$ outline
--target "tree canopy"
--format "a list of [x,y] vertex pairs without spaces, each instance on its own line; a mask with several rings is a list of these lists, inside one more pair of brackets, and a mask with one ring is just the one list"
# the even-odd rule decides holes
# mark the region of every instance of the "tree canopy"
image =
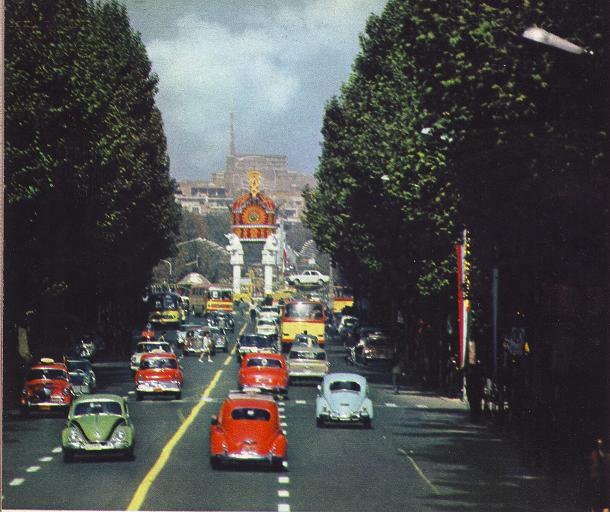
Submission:
[[19,322],[27,309],[46,319],[61,310],[91,320],[102,303],[135,301],[148,281],[154,264],[170,252],[178,226],[179,212],[173,198],[174,183],[170,177],[166,143],[161,116],[155,104],[157,80],[138,34],[130,27],[126,9],[116,1],[96,2],[84,0],[30,1],[8,0],[6,4],[6,144],[5,148],[6,216],[5,280],[9,319]]

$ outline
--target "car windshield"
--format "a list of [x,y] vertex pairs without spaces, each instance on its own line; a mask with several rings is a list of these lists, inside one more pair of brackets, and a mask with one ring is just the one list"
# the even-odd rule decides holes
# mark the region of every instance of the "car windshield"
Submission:
[[145,359],[141,362],[140,369],[159,369],[168,368],[173,369],[177,368],[177,362],[175,359],[165,358],[153,358],[149,359]]
[[254,358],[247,361],[247,367],[257,367],[278,368],[282,367],[281,361],[276,359],[260,358]]
[[137,352],[150,352],[154,350],[158,350],[168,352],[170,348],[169,344],[165,343],[139,343],[138,345]]
[[76,405],[74,414],[77,416],[95,414],[101,414],[122,415],[122,409],[119,402],[111,401],[88,401]]
[[70,371],[79,369],[84,371],[87,372],[91,370],[91,365],[92,364],[87,361],[72,361],[68,360],[66,364],[67,364],[67,366]]
[[305,351],[291,351],[289,355],[289,359],[298,359],[321,360],[326,360],[326,356],[325,352],[318,352],[314,353]]
[[67,380],[68,377],[65,371],[58,369],[33,369],[28,372],[27,380],[36,380],[40,379],[55,380]]
[[260,320],[256,323],[260,326],[260,325],[267,326],[273,326],[276,324],[271,320]]
[[344,325],[347,326],[352,326],[356,324],[357,323],[357,319],[353,318],[348,318],[344,320]]
[[301,319],[323,319],[323,309],[322,304],[318,303],[297,302],[295,303],[290,303],[286,305],[285,316],[286,318]]
[[70,379],[73,384],[80,385],[84,383],[86,375],[82,372],[70,372]]
[[357,382],[351,381],[335,381],[330,384],[329,388],[331,392],[345,391],[360,392],[361,388]]
[[318,343],[318,339],[316,336],[305,334],[300,334],[295,337],[295,343],[311,343],[316,344]]
[[271,417],[270,412],[264,409],[254,408],[236,408],[231,411],[231,415],[232,419],[237,420],[250,420],[269,421]]

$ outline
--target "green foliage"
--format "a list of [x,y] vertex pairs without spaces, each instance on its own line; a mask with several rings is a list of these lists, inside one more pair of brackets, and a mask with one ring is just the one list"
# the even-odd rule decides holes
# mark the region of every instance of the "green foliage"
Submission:
[[[603,222],[590,226],[595,213],[608,216],[603,200],[607,139],[607,99],[599,92],[608,72],[603,26],[606,15],[599,3],[566,3],[555,0],[517,5],[501,2],[390,0],[381,16],[371,16],[361,39],[361,51],[339,96],[328,101],[322,131],[324,140],[315,190],[304,192],[307,203],[306,222],[320,248],[328,252],[357,290],[373,299],[402,304],[404,309],[452,295],[455,267],[452,247],[464,225],[472,232],[475,259],[484,273],[497,264],[511,286],[510,305],[532,303],[538,290],[531,284],[562,278],[589,280],[603,272]],[[595,48],[596,62],[528,42],[518,35],[534,22],[574,41]],[[487,279],[476,278],[473,293],[488,296]],[[558,251],[570,253],[558,261]],[[584,261],[586,270],[577,270]],[[561,241],[571,241],[569,249]]]
[[15,320],[28,308],[49,316],[50,309],[62,309],[93,319],[99,305],[108,302],[124,302],[137,299],[158,259],[170,253],[180,215],[174,201],[161,115],[154,103],[157,81],[139,36],[131,29],[125,8],[115,1],[98,3],[82,0],[32,1],[8,0],[6,7],[6,248],[7,298],[11,304],[10,316]]

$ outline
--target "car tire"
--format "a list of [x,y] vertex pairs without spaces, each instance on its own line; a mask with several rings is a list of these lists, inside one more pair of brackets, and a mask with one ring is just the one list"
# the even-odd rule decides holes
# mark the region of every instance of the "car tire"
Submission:
[[176,393],[175,394],[175,399],[180,400],[182,396],[182,392],[180,391]]
[[125,452],[125,460],[130,461],[134,461],[135,459],[134,447],[133,446]]
[[365,429],[371,429],[373,428],[371,419],[367,419],[363,421],[363,425]]
[[143,397],[142,393],[138,392],[136,392],[136,401],[142,401]]
[[23,418],[24,417],[28,417],[30,412],[28,407],[26,406],[22,407],[21,406],[20,413]]
[[216,457],[212,456],[211,458],[210,456],[210,465],[214,470],[218,470],[222,468],[222,464],[221,463]]
[[272,462],[271,464],[273,469],[277,471],[284,471],[283,459],[280,457],[274,457],[272,458]]
[[70,450],[64,450],[63,453],[63,461],[66,463],[70,463],[74,462],[74,453]]
[[326,425],[323,419],[319,417],[317,418],[316,419],[316,426],[319,428],[324,428]]

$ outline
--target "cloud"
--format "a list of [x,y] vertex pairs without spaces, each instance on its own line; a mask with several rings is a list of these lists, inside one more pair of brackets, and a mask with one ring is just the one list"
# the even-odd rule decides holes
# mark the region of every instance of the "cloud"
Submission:
[[228,145],[228,113],[235,110],[238,151],[288,154],[290,168],[313,170],[319,154],[319,134],[325,102],[347,78],[353,60],[358,50],[358,34],[363,31],[367,16],[373,11],[380,12],[385,0],[313,0],[292,2],[259,3],[257,8],[243,8],[244,3],[227,4],[232,11],[220,11],[219,3],[182,2],[182,10],[171,14],[159,11],[159,16],[171,16],[161,25],[155,22],[155,12],[146,11],[146,20],[137,16],[138,3],[131,7],[136,12],[132,19],[144,40],[155,71],[160,78],[157,102],[163,116],[168,142],[172,173],[178,179],[200,179],[223,167]]

